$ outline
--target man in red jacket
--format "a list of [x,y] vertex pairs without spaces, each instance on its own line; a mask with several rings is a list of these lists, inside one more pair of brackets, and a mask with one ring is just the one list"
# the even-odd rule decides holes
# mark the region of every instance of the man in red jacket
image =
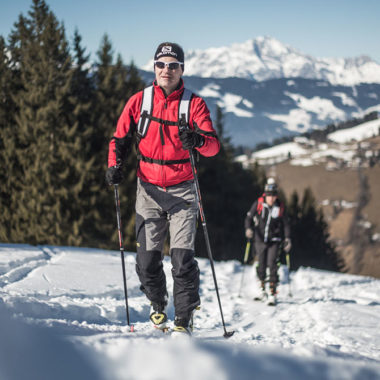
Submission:
[[[199,271],[197,262],[194,258],[194,247],[198,209],[193,175],[188,152],[194,149],[204,156],[212,156],[218,153],[220,144],[212,124],[209,111],[203,99],[184,88],[182,77],[184,70],[184,52],[178,44],[166,42],[159,45],[154,56],[155,80],[151,86],[133,95],[128,101],[118,121],[116,131],[109,145],[108,169],[106,175],[107,182],[111,185],[119,184],[122,179],[122,165],[131,146],[132,136],[136,134],[139,164],[137,174],[138,178],[136,204],[136,233],[137,247],[136,268],[141,284],[141,289],[152,303],[150,318],[155,327],[165,330],[167,319],[166,308],[168,300],[165,274],[163,270],[163,246],[168,230],[170,237],[170,252],[174,285],[173,291],[175,312],[174,330],[190,333],[193,310],[200,304],[199,293]],[[179,128],[185,122],[186,128]]]

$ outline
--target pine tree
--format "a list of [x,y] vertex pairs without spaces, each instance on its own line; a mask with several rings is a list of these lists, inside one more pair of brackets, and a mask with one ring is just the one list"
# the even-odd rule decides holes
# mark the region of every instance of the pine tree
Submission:
[[[200,157],[199,163],[197,164],[203,203],[213,253],[215,260],[222,260],[233,259],[242,260],[246,241],[244,233],[244,219],[253,201],[260,194],[260,187],[257,177],[252,171],[243,169],[240,163],[234,162],[233,155],[233,150],[228,138],[224,137],[223,124],[223,115],[220,108],[217,110],[214,124],[221,144],[221,151],[214,157]],[[202,229],[199,225],[196,241],[196,255],[204,257],[208,257]]]
[[77,30],[75,30],[73,38],[72,48],[73,52],[73,69],[72,99],[76,99],[72,113],[73,123],[76,123],[82,142],[82,158],[85,163],[86,161],[85,182],[80,194],[81,208],[83,215],[83,222],[81,228],[81,233],[83,244],[87,246],[94,246],[94,238],[97,234],[93,227],[93,221],[96,214],[97,200],[97,194],[101,185],[98,179],[98,169],[94,166],[96,154],[93,150],[91,143],[92,136],[95,134],[93,109],[95,102],[95,87],[90,75],[89,55],[86,54],[86,50],[82,45],[82,38]]
[[321,269],[332,270],[339,270],[339,262],[334,248],[329,240],[328,227],[321,210],[317,210],[315,197],[314,197],[310,188],[306,188],[304,192],[301,202],[296,191],[291,195],[288,207],[288,213],[291,225],[292,246],[291,257],[291,265],[292,269],[297,269],[301,266],[308,266]]
[[54,15],[43,0],[33,0],[32,8],[27,17],[21,15],[10,36],[10,49],[12,65],[21,81],[21,87],[15,99],[17,109],[15,130],[18,140],[13,154],[20,167],[21,175],[11,179],[11,202],[13,206],[18,205],[12,211],[12,228],[10,240],[28,242],[34,244],[40,243],[59,244],[81,244],[80,227],[83,221],[83,214],[80,208],[80,194],[84,185],[84,175],[88,164],[83,161],[81,136],[78,132],[78,123],[73,121],[72,113],[75,101],[72,97],[73,72],[71,59],[63,25],[59,24]]
[[[115,130],[118,119],[129,97],[143,88],[144,84],[139,77],[136,69],[132,63],[128,68],[123,63],[119,54],[114,64],[114,55],[112,45],[106,34],[102,40],[97,56],[95,80],[96,94],[95,119],[94,123],[96,131],[92,139],[92,149],[96,155],[94,166],[101,175],[98,179],[100,186],[97,196],[98,210],[93,222],[94,228],[98,233],[97,239],[100,246],[109,247],[111,241],[117,242],[117,235],[115,208],[113,194],[113,189],[105,184],[104,175],[107,168],[108,144]],[[120,188],[120,198],[123,224],[125,235],[125,246],[130,249],[135,248],[134,217],[134,210],[136,187],[136,156],[132,150],[124,166],[125,178]]]
[[9,59],[7,52],[7,47],[5,43],[4,38],[0,35],[0,163],[0,181],[1,185],[0,190],[0,241],[6,242],[9,241],[11,226],[11,178],[17,175],[17,163],[14,159],[15,138],[14,127],[14,115],[16,108],[12,96],[16,90],[16,84],[13,77]]

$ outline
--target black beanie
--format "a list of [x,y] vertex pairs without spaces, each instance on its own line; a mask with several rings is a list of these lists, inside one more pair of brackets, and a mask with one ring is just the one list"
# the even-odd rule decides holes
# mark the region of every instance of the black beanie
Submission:
[[175,43],[168,42],[164,42],[159,45],[156,51],[154,56],[154,60],[157,60],[162,57],[165,56],[176,58],[178,62],[183,62],[184,64],[184,52],[181,46]]

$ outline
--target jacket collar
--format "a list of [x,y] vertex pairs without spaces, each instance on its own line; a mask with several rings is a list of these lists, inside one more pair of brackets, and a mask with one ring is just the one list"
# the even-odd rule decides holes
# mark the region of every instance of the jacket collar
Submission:
[[183,78],[181,78],[177,88],[168,96],[166,97],[164,92],[162,88],[158,86],[156,81],[155,79],[153,83],[155,94],[159,99],[165,100],[172,100],[180,98],[183,92],[184,88],[184,83],[182,79]]

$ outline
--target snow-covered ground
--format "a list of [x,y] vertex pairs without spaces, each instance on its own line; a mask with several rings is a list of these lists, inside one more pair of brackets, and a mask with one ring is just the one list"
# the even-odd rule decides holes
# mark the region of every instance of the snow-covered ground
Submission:
[[[130,315],[135,331],[131,333],[126,325],[126,318],[120,256],[120,252],[67,247],[56,247],[0,244],[0,380],[65,379],[192,379],[276,379],[295,380],[347,379],[368,380],[380,379],[380,281],[372,278],[302,268],[291,274],[291,288],[287,282],[287,272],[285,266],[280,269],[281,283],[276,308],[252,300],[257,290],[257,281],[253,268],[249,266],[245,267],[243,288],[239,293],[243,267],[236,261],[216,263],[215,266],[227,330],[236,332],[230,339],[223,338],[223,329],[209,262],[205,259],[198,259],[201,272],[201,310],[195,315],[195,330],[192,339],[176,340],[153,329],[148,321],[149,305],[142,293],[134,270],[135,253],[125,253]],[[169,260],[165,259],[164,264],[170,293],[172,284]],[[169,303],[169,319],[174,319],[173,304]]]

